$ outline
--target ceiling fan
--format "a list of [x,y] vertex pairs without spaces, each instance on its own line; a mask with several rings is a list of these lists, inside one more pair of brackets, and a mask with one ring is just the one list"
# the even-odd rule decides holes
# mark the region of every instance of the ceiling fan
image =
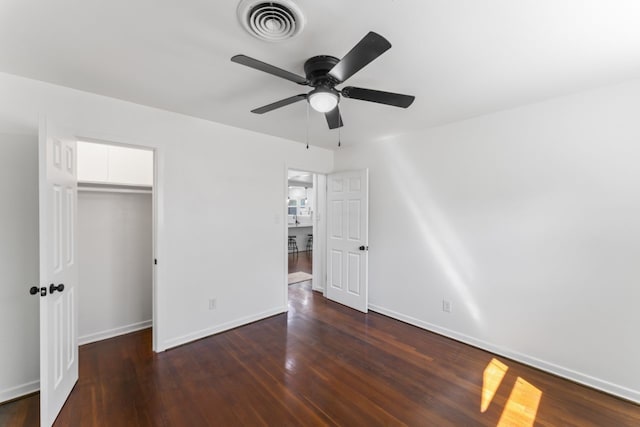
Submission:
[[257,114],[263,114],[305,99],[313,109],[324,114],[330,129],[335,129],[344,126],[338,106],[341,97],[372,102],[405,108],[409,107],[416,98],[413,96],[348,86],[338,90],[336,86],[342,83],[390,48],[391,44],[383,37],[374,32],[370,32],[341,59],[326,55],[315,56],[308,59],[304,64],[305,77],[285,70],[244,55],[237,55],[232,57],[230,61],[259,70],[304,86],[310,86],[315,88],[309,92],[289,97],[250,111]]

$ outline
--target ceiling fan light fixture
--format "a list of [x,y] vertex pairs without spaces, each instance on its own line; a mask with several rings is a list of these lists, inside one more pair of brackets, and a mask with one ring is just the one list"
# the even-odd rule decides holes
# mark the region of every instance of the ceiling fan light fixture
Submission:
[[337,106],[339,101],[339,97],[338,93],[334,89],[323,87],[319,87],[314,90],[308,95],[308,101],[312,108],[317,111],[323,113],[328,112],[332,110]]

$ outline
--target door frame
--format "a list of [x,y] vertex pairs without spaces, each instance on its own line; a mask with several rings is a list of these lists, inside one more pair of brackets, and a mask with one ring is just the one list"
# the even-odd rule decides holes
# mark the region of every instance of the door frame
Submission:
[[[289,170],[294,170],[308,172],[314,175],[313,184],[314,203],[317,205],[314,208],[314,217],[312,223],[312,231],[314,235],[313,242],[312,269],[312,288],[317,291],[321,291],[323,295],[326,295],[326,198],[326,185],[319,189],[318,181],[324,181],[326,184],[326,173],[315,171],[306,167],[296,167],[285,163],[284,170],[282,191],[280,200],[286,201],[288,189],[288,174]],[[288,310],[288,249],[287,245],[288,233],[288,207],[286,203],[283,203],[282,217],[283,221],[282,227],[283,232],[282,237],[281,247],[283,251],[283,272],[284,294],[283,306],[286,313]],[[320,220],[325,227],[318,226]],[[317,286],[319,282],[322,284],[321,288]],[[321,214],[319,218],[317,214]]]
[[112,139],[99,138],[81,135],[75,135],[77,141],[145,150],[153,152],[153,185],[151,194],[152,196],[152,282],[152,350],[157,353],[166,350],[160,346],[159,333],[160,329],[159,312],[160,277],[156,263],[160,249],[161,234],[158,225],[163,213],[159,209],[160,204],[159,201],[162,193],[161,188],[163,182],[161,178],[163,174],[161,170],[161,165],[160,158],[163,153],[161,149],[156,146],[137,143],[132,143],[110,140]]

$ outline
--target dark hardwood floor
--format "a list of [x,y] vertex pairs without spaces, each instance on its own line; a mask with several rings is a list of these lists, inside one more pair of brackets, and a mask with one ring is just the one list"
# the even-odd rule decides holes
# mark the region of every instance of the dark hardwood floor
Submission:
[[0,405],[0,427],[11,426],[38,426],[40,413],[39,406],[39,393],[34,393],[25,397],[5,403]]
[[[56,426],[293,426],[328,425],[357,426],[476,426],[640,426],[640,410],[638,406],[375,313],[363,314],[327,300],[311,290],[308,282],[290,286],[289,313],[276,316],[158,354],[152,354],[150,329],[80,347],[80,379],[56,422]],[[38,395],[0,407],[0,426],[37,426]]]
[[292,273],[300,271],[312,274],[312,251],[304,251],[297,253],[288,253],[288,273]]

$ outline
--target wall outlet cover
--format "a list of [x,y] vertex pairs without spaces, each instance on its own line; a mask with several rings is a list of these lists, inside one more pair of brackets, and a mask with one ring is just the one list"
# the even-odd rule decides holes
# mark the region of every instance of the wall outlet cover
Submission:
[[443,312],[451,313],[452,309],[451,304],[451,302],[446,300],[443,300],[442,303],[442,308]]

